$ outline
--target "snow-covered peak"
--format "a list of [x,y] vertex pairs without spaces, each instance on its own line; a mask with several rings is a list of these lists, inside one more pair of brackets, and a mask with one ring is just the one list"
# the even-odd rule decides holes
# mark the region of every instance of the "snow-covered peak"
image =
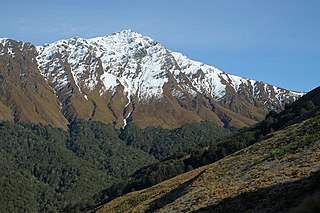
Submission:
[[[170,67],[164,66],[168,50],[152,39],[130,30],[125,30],[108,36],[86,39],[75,37],[67,40],[63,40],[37,47],[39,54],[38,60],[40,69],[47,80],[52,77],[51,73],[57,65],[61,66],[66,62],[70,65],[72,74],[76,84],[81,92],[81,82],[83,82],[87,88],[92,90],[97,86],[99,81],[103,81],[104,87],[100,92],[101,93],[109,89],[113,89],[120,84],[124,86],[124,90],[128,97],[134,94],[140,98],[157,97],[161,97],[163,92],[162,87],[167,80],[166,73]],[[101,62],[104,73],[100,76],[96,73],[100,63]],[[66,70],[59,70],[64,73]],[[66,81],[61,81],[62,85]],[[91,76],[90,80],[87,76]]]
[[[103,86],[100,90],[101,95],[108,90],[115,91],[118,85],[123,86],[124,90],[124,94],[130,103],[132,97],[136,97],[140,100],[147,100],[152,97],[160,98],[163,97],[163,87],[169,80],[171,75],[178,84],[177,90],[172,90],[172,94],[175,95],[184,91],[192,95],[204,94],[218,101],[224,98],[226,94],[233,90],[233,93],[248,93],[249,99],[262,97],[262,93],[274,98],[281,103],[285,101],[287,97],[299,97],[304,94],[292,92],[256,81],[229,74],[215,67],[204,64],[204,63],[192,60],[180,53],[171,51],[149,37],[140,34],[131,30],[126,30],[101,37],[86,39],[79,37],[75,37],[67,40],[63,40],[37,47],[39,54],[38,61],[41,72],[45,77],[47,81],[55,81],[56,88],[62,88],[70,80],[67,74],[67,69],[66,64],[69,65],[72,77],[80,92],[83,92],[85,87],[90,90],[94,90],[101,82]],[[99,74],[98,70],[102,70]]]
[[[5,48],[11,57],[15,57],[15,53],[16,49],[22,50],[27,43],[29,46],[32,44],[23,42],[13,40],[8,38],[0,38],[0,44],[5,47]],[[4,50],[3,49],[0,53],[0,55],[2,55],[4,54]],[[20,43],[23,45],[18,45],[16,44]]]
[[153,46],[157,46],[155,45],[159,44],[149,37],[144,36],[131,30],[127,30],[116,33],[114,33],[110,35],[103,37],[92,38],[87,40],[90,44],[96,47],[97,47],[98,55],[100,54],[101,55],[105,53],[105,51],[112,50],[113,52],[108,51],[112,54],[117,54],[117,55],[121,54],[130,57],[134,57],[136,53],[140,50],[140,51],[143,49],[147,49]]
[[133,41],[140,42],[150,41],[151,42],[155,42],[154,40],[147,36],[145,36],[141,34],[130,29],[129,29],[118,32],[114,33],[113,33],[109,35],[105,36],[106,37],[111,39],[120,40],[124,40],[124,41],[128,39],[132,39]]
[[[0,43],[2,46],[6,46],[4,45],[6,44],[8,39],[4,38],[0,38]],[[5,54],[4,50],[2,48],[0,51],[0,56]]]
[[0,38],[0,44],[5,45],[9,39],[7,38]]

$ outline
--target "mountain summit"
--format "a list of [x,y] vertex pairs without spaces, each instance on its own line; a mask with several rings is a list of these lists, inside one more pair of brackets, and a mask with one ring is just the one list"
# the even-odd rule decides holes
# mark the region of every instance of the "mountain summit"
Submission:
[[[16,84],[13,88],[18,92],[29,93],[36,96],[39,103],[29,100],[25,102],[30,104],[30,109],[34,114],[41,115],[38,108],[49,108],[53,111],[54,119],[47,119],[37,120],[41,123],[49,123],[61,126],[77,118],[97,120],[107,123],[111,123],[120,128],[132,121],[143,127],[154,125],[168,128],[177,127],[188,122],[198,122],[202,120],[211,120],[222,126],[235,126],[239,127],[251,125],[263,119],[266,113],[271,110],[277,111],[284,108],[285,103],[293,102],[304,94],[279,88],[262,82],[231,75],[217,68],[190,59],[180,53],[171,51],[152,39],[130,30],[126,30],[106,36],[88,39],[77,37],[35,47],[31,44],[7,39],[0,39],[0,80],[7,82],[21,77],[26,70],[26,66],[17,66],[22,63],[27,64],[28,78],[32,78],[35,84],[41,84],[48,94],[42,94],[38,91],[23,90],[23,83]],[[1,89],[0,118],[27,121],[29,117],[25,116],[18,99],[12,100]],[[14,67],[15,75],[10,75],[10,67]],[[56,97],[56,101],[52,101],[52,97]]]

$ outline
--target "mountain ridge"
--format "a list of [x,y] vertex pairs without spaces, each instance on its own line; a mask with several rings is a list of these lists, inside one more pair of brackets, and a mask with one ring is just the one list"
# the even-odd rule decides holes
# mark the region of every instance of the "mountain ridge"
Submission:
[[[64,118],[70,122],[77,118],[89,120],[97,120],[107,123],[112,123],[119,128],[123,127],[129,122],[136,122],[142,127],[153,125],[168,128],[178,127],[185,123],[198,122],[205,120],[211,120],[221,126],[234,126],[238,127],[249,126],[263,119],[266,113],[271,110],[282,110],[286,102],[292,102],[304,94],[279,88],[265,83],[232,75],[216,68],[190,59],[180,53],[173,52],[152,39],[130,30],[125,30],[108,36],[85,39],[77,37],[35,47],[37,53],[36,60],[29,62],[37,64],[39,70],[32,70],[41,74],[47,84],[51,87],[59,109]],[[3,46],[2,55],[6,54],[16,61],[15,49],[10,47],[15,45],[13,40],[1,39],[0,42]]]

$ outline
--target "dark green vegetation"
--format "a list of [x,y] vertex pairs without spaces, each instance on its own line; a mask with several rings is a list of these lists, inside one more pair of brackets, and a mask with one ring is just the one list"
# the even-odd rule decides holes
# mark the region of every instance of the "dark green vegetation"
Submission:
[[[114,185],[95,195],[93,198],[97,203],[104,203],[129,192],[143,189],[151,186],[182,173],[216,161],[224,157],[269,137],[269,134],[281,129],[289,125],[300,122],[320,114],[320,87],[315,89],[297,101],[290,105],[286,106],[285,110],[279,113],[272,111],[267,115],[265,120],[251,127],[240,130],[231,136],[218,139],[199,144],[191,150],[188,155],[177,155],[173,156],[169,159],[141,169],[137,171],[131,176],[114,184]],[[153,135],[148,135],[148,140],[143,143],[137,142],[135,146],[142,148],[144,150],[157,156],[158,152],[154,152],[147,141],[152,141]],[[135,143],[135,138],[141,137],[132,130],[128,131],[129,135],[123,134],[120,136],[130,143]],[[143,132],[138,133],[143,134]]]
[[1,202],[4,206],[0,207],[4,211],[10,212],[20,209],[29,212],[57,210],[62,210],[77,203],[86,197],[97,192],[103,188],[108,186],[115,180],[120,177],[130,174],[142,166],[156,161],[150,156],[141,150],[128,146],[122,141],[118,139],[117,133],[112,126],[96,122],[84,122],[80,121],[75,123],[70,126],[70,133],[49,126],[31,125],[22,125],[5,122],[0,125],[0,135],[1,141],[0,145],[1,155],[1,185],[2,195]]
[[221,128],[213,123],[208,121],[206,121],[199,123],[187,124],[179,128],[171,130],[161,128],[157,127],[148,127],[142,130],[138,126],[134,124],[130,124],[124,129],[120,135],[120,138],[127,142],[127,144],[145,151],[152,155],[157,159],[161,161],[176,156],[182,156],[194,149],[198,146],[205,146],[215,142],[218,139],[228,135],[226,130]]
[[131,146],[129,146],[123,141],[118,138],[118,133],[112,125],[108,125],[98,122],[89,122],[80,120],[82,121],[75,122],[70,125],[70,138],[67,142],[67,147],[75,153],[79,157],[92,164],[100,170],[104,171],[108,174],[112,174],[113,178],[120,178],[128,176],[141,167],[157,161],[152,156],[141,150]]
[[[156,163],[159,159],[163,159],[174,153],[188,150],[198,142],[205,143],[211,142],[216,138],[228,134],[226,130],[220,128],[209,122],[204,122],[197,124],[189,124],[178,129],[170,130],[159,128],[149,128],[142,131],[134,125],[129,126],[126,130],[118,131],[111,125],[107,125],[100,122],[78,120],[70,124],[69,132],[48,126],[25,124],[20,124],[9,122],[0,123],[0,212],[30,212],[71,211],[81,210],[85,207],[97,205],[91,196],[119,181],[131,175],[139,169],[148,165]],[[148,149],[141,147],[140,140],[145,142]],[[178,174],[184,171],[169,171]],[[177,146],[173,146],[173,141],[177,141]],[[132,136],[128,132],[134,130]],[[120,139],[126,135],[125,141]],[[159,171],[163,171],[162,165]],[[149,140],[152,134],[153,139]],[[172,169],[176,169],[176,165]]]

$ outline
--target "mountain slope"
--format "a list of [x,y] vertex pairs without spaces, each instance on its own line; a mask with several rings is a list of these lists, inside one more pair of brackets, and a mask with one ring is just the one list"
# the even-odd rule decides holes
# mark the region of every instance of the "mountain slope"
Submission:
[[0,166],[1,170],[0,175],[0,212],[68,212],[68,209],[81,202],[86,205],[91,203],[86,198],[98,192],[124,177],[128,176],[140,168],[148,165],[156,161],[153,157],[139,149],[128,145],[119,139],[117,132],[111,124],[107,125],[99,122],[89,121],[80,121],[72,123],[69,132],[49,126],[36,125],[32,124],[24,125],[6,121],[0,123]]
[[96,120],[114,124],[117,128],[125,126],[129,122],[134,122],[143,128],[150,125],[168,128],[178,127],[185,123],[199,122],[205,120],[210,120],[221,126],[249,126],[263,119],[266,113],[271,110],[280,111],[288,103],[292,102],[304,94],[283,89],[260,82],[231,75],[211,66],[191,60],[179,53],[173,52],[152,39],[130,30],[126,30],[103,37],[88,39],[77,37],[35,47],[29,43],[19,42],[8,39],[0,39],[0,81],[3,82],[0,97],[0,119],[49,124],[60,127],[67,128],[67,123],[79,118],[87,120]]
[[58,127],[66,128],[67,121],[60,111],[58,103],[54,94],[50,87],[47,85],[39,71],[36,60],[37,53],[36,49],[32,44],[20,42],[8,39],[0,39],[0,120],[12,120],[22,122],[27,122],[47,124],[51,124]]
[[305,196],[313,190],[319,180],[319,175],[316,175],[319,170],[320,150],[320,116],[314,118],[288,127],[272,134],[266,139],[231,155],[215,163],[204,166],[190,172],[183,174],[152,187],[141,191],[134,192],[118,198],[103,206],[98,212],[190,212],[198,210],[206,212],[227,212],[235,209],[239,212],[256,211],[268,212],[273,211],[287,211],[302,201]]
[[[189,59],[181,54],[169,50],[150,38],[129,30],[109,35],[109,36],[87,39],[77,37],[67,40],[63,40],[37,47],[39,54],[38,61],[41,72],[49,84],[55,91],[62,106],[62,110],[68,120],[72,120],[76,116],[88,119],[96,119],[108,122],[113,122],[118,126],[122,126],[132,120],[141,126],[158,125],[165,127],[175,127],[187,122],[197,122],[207,119],[214,121],[221,125],[246,126],[253,124],[257,121],[262,120],[266,112],[272,109],[277,111],[283,108],[285,103],[294,101],[303,94],[281,89],[264,83],[235,76],[226,73],[216,68]],[[77,105],[81,103],[82,111],[78,110]]]

